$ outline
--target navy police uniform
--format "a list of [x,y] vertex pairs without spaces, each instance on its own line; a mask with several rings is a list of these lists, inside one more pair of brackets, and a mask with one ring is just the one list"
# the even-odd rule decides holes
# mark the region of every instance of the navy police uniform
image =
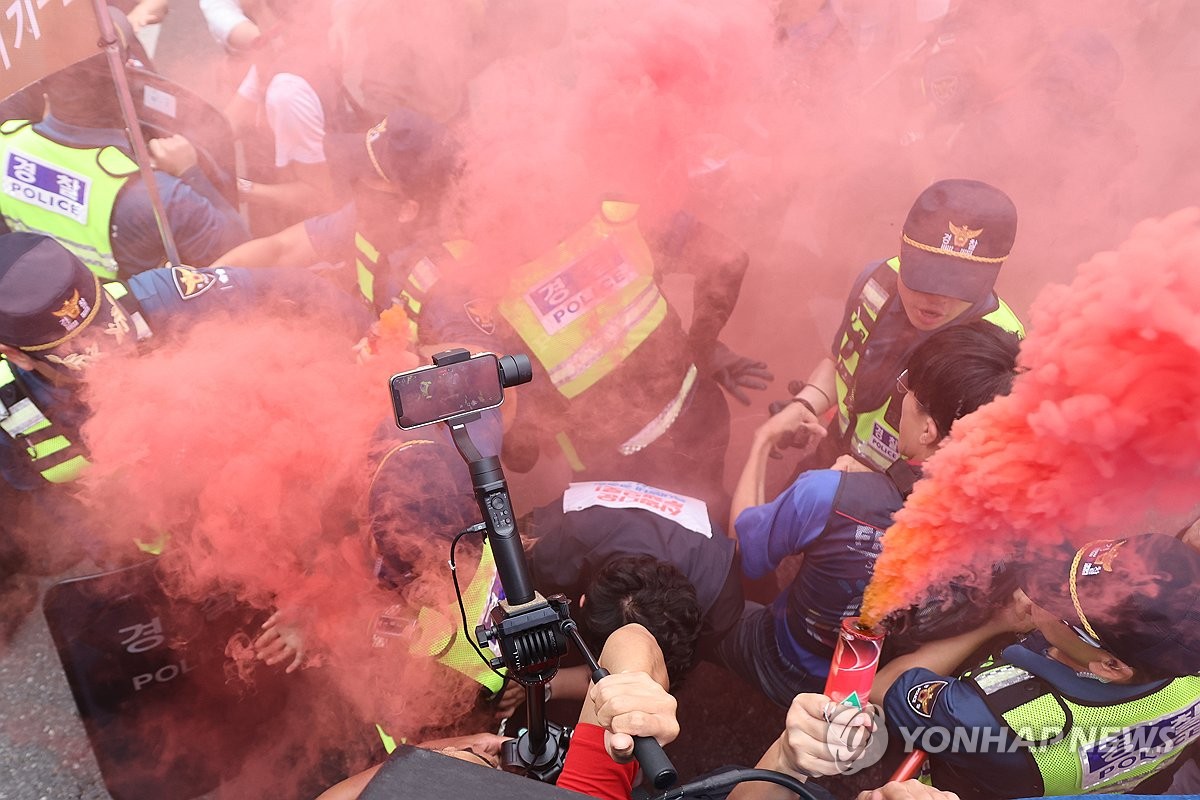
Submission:
[[1105,792],[1161,793],[1168,782],[1166,770],[1200,734],[1200,677],[1191,676],[1132,685],[1101,682],[1044,655],[1048,643],[1038,635],[1004,649],[1001,654],[957,679],[919,668],[904,672],[887,693],[884,708],[890,733],[902,739],[906,749],[919,748],[930,754],[933,785],[966,798],[1003,798]]
[[[260,271],[221,267],[204,268],[170,267],[143,272],[128,280],[103,282],[54,239],[30,233],[15,233],[0,237],[0,343],[19,349],[69,375],[80,373],[107,353],[136,350],[146,343],[167,339],[214,315],[301,314],[344,332],[349,343],[364,323],[362,308],[324,281],[304,270]],[[7,359],[0,362],[0,428],[0,473],[11,486],[27,492],[48,484],[71,483],[87,465],[87,454],[78,432],[88,413],[70,384],[56,385],[37,372],[26,371]]]

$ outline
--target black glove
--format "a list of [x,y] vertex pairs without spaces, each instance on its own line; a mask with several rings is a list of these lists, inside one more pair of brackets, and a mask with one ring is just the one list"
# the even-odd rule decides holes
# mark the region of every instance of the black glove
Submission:
[[765,390],[774,377],[765,363],[737,355],[726,346],[719,342],[715,346],[709,361],[710,374],[727,391],[741,403],[748,406],[751,402],[749,396],[745,394],[744,389]]

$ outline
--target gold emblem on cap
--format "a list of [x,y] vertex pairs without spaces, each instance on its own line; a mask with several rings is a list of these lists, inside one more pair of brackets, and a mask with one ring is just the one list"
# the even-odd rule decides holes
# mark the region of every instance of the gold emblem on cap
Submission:
[[67,330],[63,337],[44,344],[22,346],[18,349],[27,352],[38,352],[56,348],[88,327],[97,315],[91,313],[101,302],[101,289],[99,277],[92,275],[95,299],[90,302],[76,290],[71,298],[64,302],[61,311],[50,312],[55,316],[59,317],[61,325]]
[[1112,564],[1125,541],[1118,541],[1109,548],[1105,550],[1090,560],[1092,564],[1099,566],[1106,572],[1112,573]]
[[978,238],[984,229],[970,229],[964,226],[958,226],[951,222],[947,225],[954,238],[954,246],[960,248],[965,248],[970,240]]
[[84,311],[81,307],[81,297],[77,288],[73,293],[72,297],[64,301],[60,310],[52,312],[54,316],[62,318],[69,318],[72,320],[78,320]]

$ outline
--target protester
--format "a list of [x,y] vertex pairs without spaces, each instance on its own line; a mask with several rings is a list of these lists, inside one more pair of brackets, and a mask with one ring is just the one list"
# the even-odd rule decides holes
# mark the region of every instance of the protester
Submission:
[[247,12],[250,8],[256,12],[263,3],[240,0],[199,0],[199,8],[215,41],[232,53],[250,50],[262,35],[260,26]]
[[270,233],[319,212],[331,210],[339,206],[325,152],[326,134],[358,129],[356,117],[347,104],[336,58],[328,41],[330,14],[327,2],[310,3],[284,11],[269,35],[259,39],[251,54],[251,64],[225,112],[246,153],[245,170],[239,184],[241,199],[252,207],[255,229]]
[[924,340],[908,359],[908,367],[897,382],[902,405],[898,447],[900,457],[884,474],[861,468],[852,471],[816,470],[805,472],[771,502],[764,502],[766,466],[771,448],[800,427],[816,428],[800,404],[793,403],[759,427],[735,492],[731,524],[735,529],[747,577],[758,578],[776,569],[786,557],[802,553],[805,559],[788,587],[768,607],[750,603],[733,633],[721,644],[721,658],[736,673],[759,688],[778,705],[786,707],[798,692],[819,691],[825,682],[842,618],[857,614],[882,544],[883,534],[920,475],[921,462],[934,453],[950,433],[954,422],[1011,389],[1018,347],[1017,338],[982,320],[942,329]]
[[[638,483],[615,481],[573,484],[559,499],[535,510],[519,523],[526,542],[531,579],[542,594],[563,593],[573,604],[573,615],[590,646],[598,652],[609,634],[626,623],[637,622],[651,631],[666,655],[673,682],[682,681],[698,657],[712,658],[717,645],[736,621],[742,606],[742,588],[733,544],[711,520],[704,502]],[[582,699],[589,676],[585,667],[562,669],[552,685],[556,697]]]

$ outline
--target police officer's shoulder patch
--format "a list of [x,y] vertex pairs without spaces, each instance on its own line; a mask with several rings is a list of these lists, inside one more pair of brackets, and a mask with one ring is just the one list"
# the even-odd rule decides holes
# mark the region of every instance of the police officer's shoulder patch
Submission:
[[475,298],[464,303],[464,309],[472,323],[483,333],[488,336],[495,334],[496,326],[494,316],[494,305],[483,298]]
[[915,685],[909,689],[906,699],[909,706],[916,714],[927,719],[932,718],[932,709],[937,698],[949,683],[945,680],[935,680],[933,681],[926,681]]
[[217,282],[217,277],[211,272],[206,269],[200,269],[178,266],[172,266],[171,271],[172,281],[181,299],[190,300],[211,289]]

